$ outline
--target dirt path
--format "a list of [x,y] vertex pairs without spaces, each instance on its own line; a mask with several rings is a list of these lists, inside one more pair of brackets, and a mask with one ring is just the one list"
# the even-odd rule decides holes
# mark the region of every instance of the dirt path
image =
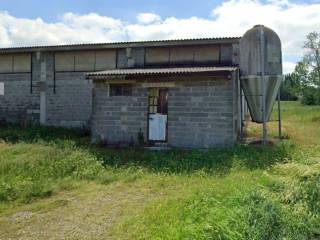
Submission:
[[0,218],[0,239],[28,239],[32,240],[39,239],[101,239],[112,239],[110,232],[111,227],[124,216],[130,215],[132,212],[141,210],[145,204],[152,199],[155,195],[150,188],[146,188],[136,183],[116,183],[105,186],[92,183],[86,183],[80,188],[72,191],[59,193],[59,194],[50,198],[38,201],[20,209],[14,214]]

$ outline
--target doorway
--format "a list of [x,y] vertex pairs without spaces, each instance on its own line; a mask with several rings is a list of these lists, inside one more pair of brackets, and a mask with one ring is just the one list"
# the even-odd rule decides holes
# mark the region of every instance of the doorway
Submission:
[[168,111],[168,89],[164,88],[149,88],[148,109],[148,140],[152,142],[167,142],[167,133]]

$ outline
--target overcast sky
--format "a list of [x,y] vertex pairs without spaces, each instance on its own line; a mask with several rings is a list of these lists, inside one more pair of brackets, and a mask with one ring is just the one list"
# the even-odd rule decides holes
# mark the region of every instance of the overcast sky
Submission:
[[0,0],[0,47],[23,46],[74,43],[124,41],[141,40],[210,37],[241,36],[255,24],[263,24],[275,30],[280,36],[283,46],[284,72],[290,72],[303,53],[302,47],[306,34],[312,31],[320,31],[320,0],[305,1],[273,0],[266,1],[250,0],[231,0],[227,1],[205,0],[187,1],[183,0],[55,0]]

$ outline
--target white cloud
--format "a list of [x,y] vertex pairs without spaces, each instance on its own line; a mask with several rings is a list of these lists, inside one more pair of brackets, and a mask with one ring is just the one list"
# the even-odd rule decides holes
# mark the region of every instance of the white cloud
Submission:
[[290,0],[268,0],[267,2],[275,5],[282,6],[288,6],[292,4],[288,1]]
[[151,13],[141,13],[137,15],[137,19],[139,23],[145,24],[149,24],[154,23],[161,22],[161,17],[158,15]]
[[62,16],[60,21],[55,23],[46,23],[41,18],[35,19],[16,18],[10,15],[6,12],[0,12],[0,47],[40,45],[76,43],[95,42],[122,41],[125,37],[125,33],[123,23],[119,20],[108,17],[100,16],[93,13],[85,15],[78,15],[71,13],[67,13]]
[[[212,17],[207,19],[196,17],[181,19],[174,17],[163,19],[160,16],[153,13],[142,13],[137,15],[137,23],[129,23],[122,20],[100,15],[93,13],[83,15],[79,15],[72,13],[66,13],[60,17],[59,21],[52,23],[45,22],[41,19],[31,19],[17,18],[12,16],[6,12],[0,12],[0,47],[24,45],[55,44],[97,42],[124,41],[137,40],[165,39],[207,37],[242,36],[246,30],[257,24],[263,24],[275,30],[279,35],[282,41],[284,57],[285,61],[287,56],[300,56],[303,52],[302,46],[306,35],[312,31],[320,31],[320,3],[301,4],[293,3],[288,0],[270,0],[264,3],[259,0],[229,0],[222,3],[212,10]],[[288,63],[286,69],[290,69]]]
[[283,64],[283,73],[285,74],[293,72],[296,65],[296,63],[292,62],[284,61]]

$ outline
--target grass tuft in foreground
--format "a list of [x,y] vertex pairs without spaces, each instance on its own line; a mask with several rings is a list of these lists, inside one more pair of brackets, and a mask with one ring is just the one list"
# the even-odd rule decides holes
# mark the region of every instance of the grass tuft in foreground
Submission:
[[[320,115],[320,108],[312,107],[303,107],[296,103],[283,104],[284,130],[289,139],[271,147],[251,147],[243,145],[236,146],[232,149],[212,149],[206,152],[175,149],[167,152],[152,152],[140,149],[104,149],[90,144],[86,132],[56,128],[49,128],[36,126],[26,129],[11,125],[0,129],[0,239],[21,238],[38,239],[54,236],[58,239],[194,239],[257,239],[315,240],[320,238],[320,122],[316,120]],[[252,136],[259,136],[259,127],[252,125],[249,132]],[[276,124],[270,123],[270,135],[276,135]]]

